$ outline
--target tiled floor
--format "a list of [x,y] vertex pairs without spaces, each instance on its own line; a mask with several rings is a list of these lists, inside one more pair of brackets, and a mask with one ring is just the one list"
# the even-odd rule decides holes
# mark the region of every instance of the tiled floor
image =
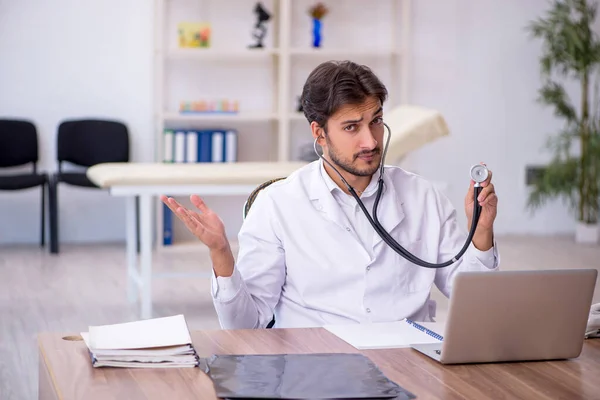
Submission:
[[[37,362],[36,334],[41,331],[80,332],[90,325],[128,321],[137,318],[136,309],[127,303],[125,287],[124,245],[72,245],[63,244],[59,256],[50,256],[47,251],[34,247],[0,247],[0,399],[37,399]],[[511,237],[498,237],[502,269],[547,269],[592,267],[600,269],[600,246],[575,245],[570,237]],[[211,329],[219,327],[210,297],[208,279],[188,279],[158,280],[153,284],[155,316],[184,313],[191,329]],[[184,253],[168,252],[154,256],[155,271],[210,271],[207,253],[201,248]],[[438,320],[444,320],[448,301],[436,291],[432,294],[438,302]],[[600,302],[600,282],[596,288],[594,302]]]

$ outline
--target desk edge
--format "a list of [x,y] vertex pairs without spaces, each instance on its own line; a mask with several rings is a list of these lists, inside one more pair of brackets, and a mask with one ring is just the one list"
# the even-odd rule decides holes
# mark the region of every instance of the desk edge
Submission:
[[[64,398],[58,387],[56,383],[56,378],[53,372],[52,368],[50,368],[45,350],[43,344],[41,335],[38,335],[37,341],[38,343],[38,354],[42,357],[45,369],[50,377],[51,384],[55,394],[59,400],[63,400]],[[40,395],[38,392],[38,397]],[[39,387],[39,381],[38,385]],[[39,376],[38,379],[39,380]]]

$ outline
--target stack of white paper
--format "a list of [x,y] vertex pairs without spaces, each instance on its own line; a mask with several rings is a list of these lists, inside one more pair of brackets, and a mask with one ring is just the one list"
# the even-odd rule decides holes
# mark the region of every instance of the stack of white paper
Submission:
[[199,359],[193,346],[187,325],[183,314],[175,316],[111,325],[89,327],[89,332],[82,332],[81,334],[89,350],[94,367],[168,368],[179,367],[194,367],[198,365]]

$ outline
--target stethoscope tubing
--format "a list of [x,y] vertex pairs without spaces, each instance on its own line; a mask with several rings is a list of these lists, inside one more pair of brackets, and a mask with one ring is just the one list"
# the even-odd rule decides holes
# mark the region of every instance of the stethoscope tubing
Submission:
[[386,244],[397,253],[412,263],[427,268],[443,268],[451,265],[460,260],[470,246],[476,230],[481,211],[481,207],[477,200],[482,188],[479,184],[474,184],[474,200],[472,224],[465,243],[459,252],[449,260],[439,263],[432,263],[421,259],[411,253],[400,245],[385,229],[381,224],[378,218],[377,213],[378,206],[384,189],[384,183],[383,179],[384,173],[385,159],[391,135],[391,131],[388,125],[383,123],[388,132],[387,138],[380,165],[380,172],[376,197],[373,209],[373,218],[369,213],[364,204],[352,186],[346,181],[342,175],[328,160],[318,153],[316,149],[317,138],[314,142],[314,149],[316,154],[336,172],[347,187],[350,193],[355,199],[373,228]]

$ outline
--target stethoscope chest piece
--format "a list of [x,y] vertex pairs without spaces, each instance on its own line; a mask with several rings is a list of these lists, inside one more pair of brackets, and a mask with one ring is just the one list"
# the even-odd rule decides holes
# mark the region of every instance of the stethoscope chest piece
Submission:
[[471,178],[475,181],[475,186],[478,187],[488,178],[489,174],[487,167],[481,164],[477,164],[472,166],[470,170],[470,174]]

